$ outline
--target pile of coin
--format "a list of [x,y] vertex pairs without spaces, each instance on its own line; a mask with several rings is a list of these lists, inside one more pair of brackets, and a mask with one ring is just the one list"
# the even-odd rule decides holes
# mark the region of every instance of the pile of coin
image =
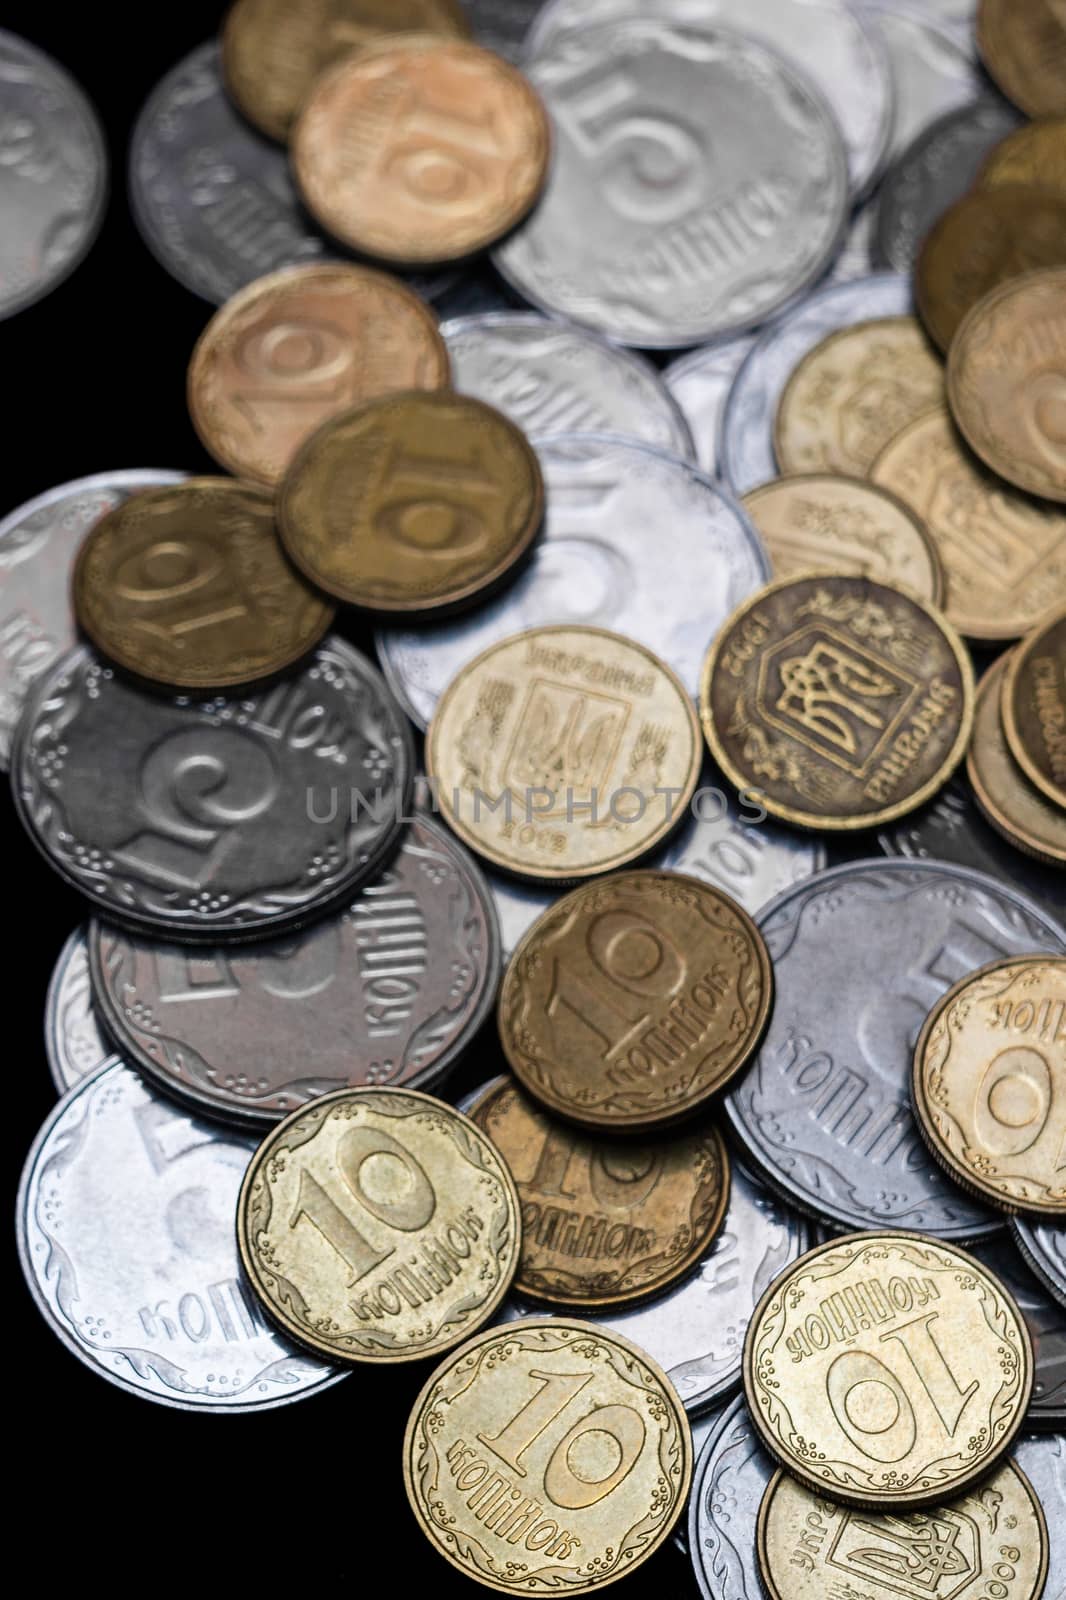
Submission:
[[129,470],[63,485],[0,521],[0,743],[24,829],[91,918],[62,947],[48,997],[45,1046],[61,1098],[26,1161],[16,1228],[29,1287],[52,1329],[91,1369],[144,1398],[199,1411],[260,1410],[413,1363],[407,1434],[396,1422],[393,1486],[437,1551],[467,1578],[508,1593],[596,1590],[680,1540],[704,1595],[787,1600],[1056,1600],[1066,1584],[1066,931],[1066,23],[1055,1],[943,0],[921,12],[901,0],[548,0],[389,0],[236,0],[221,37],[178,65],[151,97],[132,136],[131,204],[146,241],[174,275],[217,306],[188,361],[188,413],[223,477]]

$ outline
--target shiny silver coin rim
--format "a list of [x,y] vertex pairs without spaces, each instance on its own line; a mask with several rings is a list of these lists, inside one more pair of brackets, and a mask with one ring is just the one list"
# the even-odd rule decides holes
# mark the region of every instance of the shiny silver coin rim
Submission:
[[[1015,1215],[1007,1219],[1011,1234],[1025,1263],[1052,1298],[1059,1304],[1066,1307],[1066,1274],[1060,1279],[1053,1264],[1049,1262],[1034,1237],[1034,1228],[1040,1224],[1021,1216]],[[1062,1229],[1066,1232],[1066,1220]]]
[[[91,1007],[95,1010],[89,961],[88,928],[81,923],[66,938],[53,966],[46,995],[44,1026],[45,1052],[51,1076],[59,1095],[65,1094],[88,1074],[82,1071],[75,1071],[68,1082],[61,1064],[66,1055],[65,1042],[58,1025],[58,1007],[72,956],[80,944],[85,947],[86,979],[90,987]],[[111,1039],[99,1026],[99,1019],[94,1018],[105,1050],[97,1066],[119,1059],[106,1049]]]
[[[100,943],[102,919],[93,914],[86,933],[93,999],[105,1034],[123,1060],[147,1080],[149,1087],[194,1113],[247,1132],[264,1134],[293,1112],[311,1103],[305,1100],[281,1109],[269,1111],[214,1098],[190,1084],[167,1076],[157,1062],[125,1027],[104,977]],[[462,1029],[445,1052],[418,1073],[400,1083],[383,1082],[377,1087],[429,1091],[444,1081],[471,1044],[495,1006],[502,967],[502,942],[495,900],[483,872],[467,847],[435,818],[420,814],[415,821],[461,858],[461,868],[468,873],[480,901],[488,929],[488,946],[482,993]],[[312,928],[347,914],[348,898],[324,918],[315,918]],[[235,951],[242,959],[255,960],[258,945],[244,942]],[[402,852],[408,831],[407,826],[388,865],[392,865]],[[338,1082],[324,1093],[347,1088],[358,1088],[370,1085]],[[377,880],[373,877],[356,889],[353,899]],[[313,1026],[307,1023],[308,1048],[313,1050]],[[215,946],[197,946],[206,954]],[[154,939],[147,944],[173,943]]]
[[[69,1352],[96,1377],[149,1403],[181,1411],[216,1414],[238,1414],[270,1410],[308,1399],[335,1385],[348,1375],[344,1369],[327,1370],[319,1382],[295,1394],[280,1394],[261,1401],[236,1404],[216,1401],[198,1403],[148,1391],[94,1360],[55,1317],[41,1290],[30,1255],[28,1227],[28,1206],[35,1170],[54,1126],[78,1097],[89,1091],[104,1074],[115,1070],[134,1071],[117,1057],[111,1057],[80,1079],[57,1100],[44,1119],[31,1144],[23,1164],[16,1199],[16,1241],[19,1263],[30,1295],[45,1324]],[[220,1139],[232,1141],[235,1131],[217,1126]],[[289,1341],[293,1358],[308,1359],[306,1353]],[[239,1257],[234,1239],[234,1275],[240,1274]],[[273,1336],[284,1342],[284,1336],[272,1328]],[[151,1096],[155,1091],[147,1086],[146,1091]],[[319,1366],[328,1365],[317,1357]],[[255,1151],[249,1150],[249,1163]]]
[[[692,1483],[685,1522],[687,1541],[687,1551],[691,1560],[695,1579],[703,1600],[720,1600],[719,1595],[710,1587],[699,1553],[701,1549],[700,1528],[700,1514],[703,1497],[703,1487],[712,1456],[727,1428],[732,1426],[739,1414],[749,1415],[746,1396],[743,1390],[726,1402],[701,1446],[694,1465]],[[777,1469],[777,1463],[770,1455],[749,1417],[749,1425],[753,1441],[758,1449],[767,1459],[771,1477]],[[752,1522],[752,1562],[757,1566],[757,1555],[755,1551],[755,1524],[758,1508]]]

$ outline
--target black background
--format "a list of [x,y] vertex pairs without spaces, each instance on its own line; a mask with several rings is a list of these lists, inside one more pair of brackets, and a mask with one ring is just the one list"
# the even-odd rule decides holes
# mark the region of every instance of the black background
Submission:
[[[151,1593],[183,1582],[207,1594],[223,1579],[283,1591],[293,1585],[327,1594],[337,1578],[397,1597],[485,1593],[441,1561],[415,1526],[401,1483],[401,1443],[408,1410],[429,1369],[423,1364],[390,1371],[358,1369],[343,1384],[317,1397],[258,1415],[197,1415],[151,1404],[103,1382],[66,1351],[43,1323],[14,1265],[13,1328],[8,1320],[8,1406],[21,1417],[6,1454],[14,1474],[12,1544],[44,1584],[75,1576],[83,1593],[105,1583]],[[49,297],[0,324],[0,373],[8,415],[0,488],[0,516],[50,487],[92,473],[136,466],[216,472],[187,420],[184,379],[189,354],[212,309],[167,275],[140,240],[127,205],[125,172],[130,128],[149,90],[181,57],[216,31],[222,13],[216,5],[46,6],[7,1],[1,24],[51,54],[76,77],[98,110],[109,146],[111,192],[102,231],[86,260]],[[42,1047],[46,987],[62,943],[84,915],[82,903],[40,860],[17,824],[6,785],[0,784],[1,905],[4,924],[2,1041],[12,1147],[12,1199],[23,1157],[56,1098]],[[670,1545],[622,1585],[619,1595],[673,1597],[696,1593],[687,1561]],[[497,1070],[487,1040],[463,1073],[473,1084]]]

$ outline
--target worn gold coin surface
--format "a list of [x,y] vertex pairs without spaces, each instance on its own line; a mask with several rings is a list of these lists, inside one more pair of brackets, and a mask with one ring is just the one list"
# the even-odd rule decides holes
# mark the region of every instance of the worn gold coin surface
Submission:
[[503,1050],[524,1088],[549,1110],[581,1125],[609,1132],[637,1132],[678,1121],[722,1089],[749,1060],[760,1039],[773,1001],[773,973],[765,942],[752,920],[732,898],[698,879],[663,871],[636,871],[577,888],[542,914],[516,947],[501,987],[497,1017]]
[[1006,1595],[1011,1600],[1036,1600],[1043,1594],[1049,1563],[1048,1529],[1043,1511],[1028,1479],[1014,1461],[1007,1460],[982,1484],[929,1510],[889,1513],[850,1508],[816,1493],[779,1469],[767,1486],[760,1507],[757,1529],[759,1574],[769,1600],[901,1600],[985,1600]]
[[227,89],[245,116],[266,135],[283,142],[318,76],[331,64],[387,34],[412,32],[464,36],[470,31],[460,0],[298,0],[238,0],[228,14],[222,36],[222,66]]
[[977,43],[985,67],[1004,94],[1030,117],[1047,117],[1066,113],[1066,7],[1061,0],[981,0],[977,16]]
[[292,148],[294,172],[308,208],[327,231],[351,247],[385,260],[415,264],[459,259],[490,244],[513,228],[531,207],[546,180],[551,130],[542,101],[522,74],[496,54],[472,44],[420,36],[380,42],[341,63],[318,81],[294,129]]
[[828,472],[864,476],[882,448],[907,422],[944,398],[943,365],[917,318],[903,316],[860,323],[838,330],[815,346],[796,366],[781,396],[775,421],[775,453],[782,473]]
[[955,420],[971,447],[992,470],[1018,487],[1045,498],[1066,503],[1066,266],[1018,278],[992,291],[969,312],[953,340],[948,360],[948,393]]
[[490,1087],[469,1113],[497,1147],[514,1177],[522,1208],[522,1247],[514,1287],[516,1292],[575,1309],[603,1309],[622,1306],[664,1289],[692,1268],[709,1247],[721,1226],[729,1196],[729,1163],[722,1137],[713,1125],[703,1123],[692,1133],[645,1142],[609,1140],[584,1133],[546,1113],[509,1077]]
[[566,882],[620,867],[651,851],[680,822],[695,790],[701,763],[699,726],[685,688],[670,668],[636,642],[599,628],[560,625],[531,629],[498,642],[460,670],[442,695],[426,736],[426,761],[444,817],[456,833],[484,858],[517,875]]
[[542,520],[544,495],[538,458],[519,427],[493,408],[471,396],[415,391],[380,399],[326,422],[303,446],[281,484],[278,507],[282,535],[291,558],[318,585],[347,602],[390,612],[422,612],[462,604],[501,580],[529,549]]
[[896,493],[922,519],[938,550],[946,576],[945,615],[963,635],[983,642],[1017,639],[1046,614],[1066,588],[1066,510],[1024,494],[988,470],[961,437],[946,407],[939,407],[910,424],[883,451],[872,468],[871,481]]
[[1061,1156],[1066,1145],[1066,957],[1036,955],[991,963],[957,982],[927,1016],[915,1047],[913,1063],[913,1098],[919,1126],[934,1155],[961,1185],[1003,1209],[1066,1216],[1066,1167]]
[[293,664],[318,643],[332,622],[335,607],[308,585],[287,559],[278,539],[271,496],[256,487],[220,478],[198,478],[136,494],[101,517],[83,543],[73,572],[73,595],[78,622],[99,652],[138,676],[175,688],[197,690],[229,687],[263,678]]
[[691,1430],[673,1387],[659,1367],[627,1339],[598,1325],[556,1318],[526,1320],[481,1334],[443,1361],[416,1399],[404,1438],[404,1482],[415,1518],[437,1551],[469,1578],[509,1594],[559,1592],[582,1595],[610,1584],[639,1566],[664,1542],[683,1511],[692,1478]]
[[932,339],[945,353],[965,316],[979,300],[997,286],[1030,271],[1066,265],[1066,196],[1028,186],[1007,185],[974,189],[945,213],[924,241],[916,267],[915,293],[920,315]]
[[437,1355],[471,1334],[491,1317],[509,1287],[519,1257],[519,1201],[509,1172],[489,1140],[460,1112],[420,1091],[369,1088],[347,1089],[318,1098],[285,1119],[264,1139],[249,1166],[238,1201],[237,1232],[242,1261],[251,1285],[273,1320],[291,1337],[333,1361],[399,1362]]
[[432,311],[402,283],[389,275],[354,265],[325,263],[285,269],[256,280],[231,298],[209,322],[194,349],[188,371],[187,394],[190,417],[205,448],[230,472],[270,485],[277,482],[302,442],[327,418],[377,396],[402,390],[446,388],[450,377],[448,354]]
[[978,176],[977,183],[983,187],[994,187],[1003,184],[1030,185],[1066,196],[1066,115],[1024,124],[997,145],[988,156]]
[[743,504],[767,546],[776,577],[790,577],[804,572],[821,571],[861,575],[906,590],[931,603],[941,604],[944,589],[943,570],[937,550],[919,517],[895,495],[864,480],[825,472],[781,477],[744,496]]
[[1015,762],[1007,743],[1001,719],[1002,685],[1010,654],[998,658],[982,677],[977,689],[973,733],[967,757],[967,772],[978,803],[987,820],[1017,848],[1047,861],[1066,865],[1066,808],[1057,805],[1033,785]]
[[966,650],[944,617],[911,595],[864,577],[827,574],[780,580],[750,597],[722,627],[703,665],[700,700],[704,730],[714,757],[737,789],[755,791],[769,813],[799,825],[835,831],[867,827],[904,815],[937,791],[964,757],[973,711],[973,677]]
[[756,1308],[746,1334],[743,1362],[745,1392],[753,1423],[773,1456],[805,1486],[842,1502],[883,1508],[935,1503],[953,1497],[991,1470],[1022,1424],[1033,1385],[1033,1355],[1026,1324],[1012,1296],[990,1271],[960,1249],[921,1235],[888,1231],[848,1235],[810,1251],[777,1277]]
[[1038,626],[1014,651],[1003,684],[1001,710],[1005,734],[1012,754],[1030,781],[1058,807],[1066,808],[1066,607]]

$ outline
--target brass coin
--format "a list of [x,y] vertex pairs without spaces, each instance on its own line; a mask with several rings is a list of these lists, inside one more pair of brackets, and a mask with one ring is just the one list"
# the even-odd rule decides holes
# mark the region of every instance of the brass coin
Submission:
[[447,388],[450,377],[448,354],[431,310],[394,277],[359,266],[327,263],[284,269],[256,280],[234,295],[211,319],[193,350],[188,372],[187,395],[190,418],[207,451],[229,471],[268,485],[275,485],[301,444],[328,418],[375,397],[403,390]]
[[1002,656],[986,671],[977,688],[973,733],[967,759],[967,772],[978,803],[987,820],[1016,847],[1043,860],[1066,865],[1066,812],[1032,785],[1016,763],[1008,747],[1001,719],[1002,686],[1010,655]]
[[984,467],[962,439],[946,407],[936,408],[909,425],[884,449],[871,470],[871,481],[896,493],[923,521],[937,548],[946,574],[945,615],[963,635],[979,641],[998,642],[1018,638],[1044,616],[1066,587],[1066,511],[1014,489]]
[[544,1113],[513,1081],[506,1079],[492,1086],[469,1113],[497,1147],[514,1177],[522,1210],[522,1244],[514,1292],[583,1311],[622,1307],[666,1288],[690,1270],[710,1246],[721,1226],[729,1196],[729,1162],[724,1143],[716,1128],[706,1123],[693,1133],[646,1143],[592,1138]]
[[841,575],[808,576],[774,582],[745,601],[722,627],[703,664],[700,701],[704,731],[715,759],[738,790],[756,791],[767,812],[797,825],[835,831],[870,827],[907,814],[940,789],[965,754],[973,713],[973,677],[967,652],[946,619],[913,596],[867,578]]
[[1031,782],[1058,807],[1066,808],[1066,606],[1037,627],[1014,651],[1003,683],[1001,709],[1004,729],[1011,753]]
[[814,1248],[784,1271],[761,1298],[747,1330],[743,1359],[745,1393],[754,1426],[780,1465],[807,1487],[843,1503],[885,1508],[935,1504],[956,1495],[991,1471],[1023,1423],[1033,1384],[1033,1354],[1026,1325],[1016,1302],[991,1271],[960,1249],[919,1234],[887,1231],[852,1234]]
[[458,836],[483,857],[515,875],[558,882],[576,880],[623,866],[652,851],[681,821],[698,781],[702,755],[698,723],[687,693],[674,672],[643,646],[603,628],[558,625],[531,629],[495,643],[460,670],[442,694],[426,736],[426,763],[443,815]]
[[1061,1159],[1066,1143],[1066,957],[1036,955],[991,963],[961,979],[939,1000],[927,1017],[914,1050],[912,1083],[916,1120],[935,1157],[964,1188],[1004,1210],[1066,1216],[1066,1168]]
[[512,1178],[490,1142],[462,1113],[418,1091],[366,1087],[327,1094],[291,1114],[266,1136],[249,1165],[238,1200],[237,1231],[242,1262],[252,1287],[270,1316],[290,1337],[332,1361],[393,1363],[435,1356],[470,1335],[490,1318],[508,1290],[517,1263],[520,1240],[519,1205]]
[[1031,118],[1066,114],[1066,7],[1061,0],[981,0],[977,16],[977,44],[985,67],[1003,93]]
[[727,1085],[752,1056],[764,1030],[773,1001],[773,971],[765,942],[751,918],[730,897],[700,880],[675,873],[649,870],[620,874],[574,890],[543,913],[520,941],[505,972],[497,1008],[502,1050],[525,1090],[551,1111],[582,1126],[610,1133],[637,1133],[671,1124],[693,1113]]
[[294,173],[308,208],[326,230],[352,248],[391,262],[419,264],[457,260],[485,247],[512,229],[532,207],[546,179],[551,128],[541,99],[521,73],[496,54],[469,43],[413,35],[369,46],[319,78],[293,132],[292,153]]
[[227,15],[222,36],[222,65],[226,88],[244,115],[267,136],[284,142],[316,79],[326,68],[383,35],[411,32],[466,36],[470,30],[459,0],[297,0],[237,0]]
[[463,604],[502,579],[527,552],[542,521],[544,495],[538,459],[521,430],[505,416],[477,399],[452,394],[416,391],[382,398],[326,422],[303,446],[282,481],[278,504],[279,525],[290,557],[315,583],[346,602],[392,613],[418,613]]
[[1066,503],[1066,271],[1065,267],[1014,279],[985,296],[968,314],[953,340],[948,361],[948,391],[954,418],[970,446],[992,470],[1021,489],[1046,498]]
[[930,604],[940,605],[944,589],[943,569],[936,548],[921,521],[898,497],[861,479],[825,473],[809,473],[779,478],[747,494],[742,502],[767,547],[777,578],[815,571],[855,574],[905,590]]
[[1066,196],[1026,186],[1006,186],[974,189],[946,212],[925,240],[916,266],[915,294],[919,312],[931,338],[945,353],[968,311],[988,292],[1003,283],[1033,270],[1066,265]]
[[529,1319],[485,1332],[448,1357],[431,1376],[415,1402],[404,1437],[404,1485],[417,1522],[437,1551],[468,1578],[507,1594],[558,1592],[579,1596],[606,1587],[644,1562],[666,1539],[684,1510],[693,1474],[690,1428],[674,1389],[659,1367],[627,1339],[598,1325],[554,1318]]
[[943,364],[916,318],[903,316],[860,323],[838,330],[815,346],[793,370],[777,408],[774,436],[776,458],[782,473],[828,472],[864,476],[885,444],[916,416],[944,399]]
[[1066,115],[1024,124],[997,145],[987,158],[978,175],[977,184],[981,187],[997,187],[1004,184],[1030,185],[1066,196]]
[[1029,1480],[1013,1460],[1006,1460],[984,1484],[928,1511],[883,1513],[855,1510],[817,1494],[779,1470],[768,1484],[761,1501],[757,1529],[759,1574],[769,1600],[907,1600],[981,1600],[1006,1594],[1012,1600],[1037,1600],[1043,1593],[1050,1561],[1047,1522]]
[[269,676],[296,662],[321,640],[334,618],[334,607],[308,586],[287,559],[278,539],[271,496],[256,487],[220,478],[200,478],[140,492],[102,516],[81,546],[73,574],[74,605],[79,624],[98,651],[137,676],[177,689],[204,690],[236,686]]

